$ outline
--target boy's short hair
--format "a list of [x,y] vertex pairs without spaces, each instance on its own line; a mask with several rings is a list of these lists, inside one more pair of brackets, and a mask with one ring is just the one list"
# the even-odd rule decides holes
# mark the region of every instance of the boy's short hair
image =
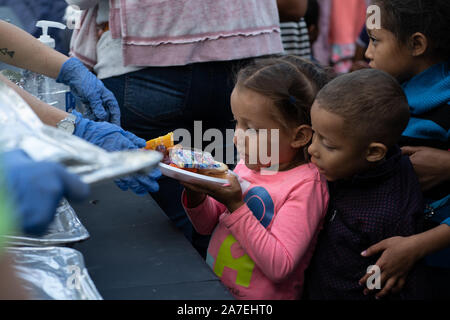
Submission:
[[390,147],[396,144],[408,123],[410,115],[407,99],[401,87],[395,78],[382,71],[373,69],[364,69],[355,72],[340,76],[336,78],[325,86],[318,94],[316,100],[320,107],[343,118],[346,125],[346,131],[353,136],[357,136],[362,143],[380,142]]

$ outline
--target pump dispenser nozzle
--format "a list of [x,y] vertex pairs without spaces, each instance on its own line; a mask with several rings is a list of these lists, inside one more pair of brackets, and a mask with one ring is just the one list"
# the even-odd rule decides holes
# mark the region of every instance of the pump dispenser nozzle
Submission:
[[46,45],[52,48],[55,48],[55,40],[48,35],[48,28],[51,27],[62,29],[64,30],[67,27],[63,24],[58,22],[43,20],[41,20],[36,23],[36,27],[42,28],[43,31],[41,36],[37,39]]

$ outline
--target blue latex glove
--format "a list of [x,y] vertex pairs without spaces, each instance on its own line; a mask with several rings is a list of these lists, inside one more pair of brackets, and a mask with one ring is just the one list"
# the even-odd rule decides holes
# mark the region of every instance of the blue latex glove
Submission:
[[48,226],[52,221],[56,212],[57,207],[61,199],[65,197],[69,200],[81,200],[88,196],[89,192],[89,186],[85,184],[76,176],[67,172],[64,167],[59,164],[50,162],[36,162],[29,158],[27,154],[21,150],[15,150],[1,154],[5,175],[5,179],[8,191],[12,193],[16,211],[23,230],[26,234],[40,235],[45,232]]
[[[130,132],[124,130],[120,127],[106,122],[96,122],[83,118],[81,114],[76,111],[71,112],[77,117],[75,127],[75,135],[83,139],[108,151],[116,151],[141,148],[145,147],[146,143],[144,139],[139,138]],[[148,175],[135,175],[115,180],[116,185],[121,189],[125,191],[129,189],[139,195],[144,195],[150,192],[155,192],[159,190],[159,185],[156,180],[161,177],[161,173],[159,169],[155,169]]]
[[118,103],[112,92],[108,90],[100,80],[84,66],[82,62],[76,58],[69,58],[62,66],[56,81],[68,85],[74,95],[82,101],[87,106],[86,116],[91,119],[98,121],[107,121],[120,126],[120,111]]

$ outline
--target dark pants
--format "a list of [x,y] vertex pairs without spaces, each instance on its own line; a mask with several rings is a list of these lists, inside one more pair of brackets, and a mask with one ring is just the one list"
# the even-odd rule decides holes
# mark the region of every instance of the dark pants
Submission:
[[[223,131],[228,128],[233,128],[232,123],[233,118],[230,105],[230,97],[234,84],[235,75],[240,68],[249,62],[249,60],[239,60],[241,61],[199,63],[185,66],[167,67],[151,67],[124,75],[103,80],[105,86],[115,94],[121,109],[121,123],[123,128],[147,140],[166,134],[177,129],[187,129],[193,138],[193,127],[194,121],[202,121],[203,132],[211,127]],[[196,233],[181,204],[181,195],[183,188],[178,182],[169,178],[163,177],[159,180],[160,191],[151,195],[171,220],[180,228],[202,256],[206,257],[206,250],[209,240],[209,236],[202,236]]]

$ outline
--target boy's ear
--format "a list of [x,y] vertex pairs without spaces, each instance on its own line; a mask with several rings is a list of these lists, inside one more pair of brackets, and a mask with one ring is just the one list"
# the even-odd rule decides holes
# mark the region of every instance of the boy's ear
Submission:
[[385,156],[388,150],[388,148],[383,144],[374,142],[369,145],[366,152],[366,160],[370,162],[376,162],[382,160]]
[[423,33],[417,32],[412,35],[411,36],[409,40],[410,47],[412,51],[412,55],[416,57],[422,55],[427,51],[428,47],[428,42],[427,38]]
[[291,142],[291,147],[294,148],[300,148],[305,146],[311,141],[313,133],[312,128],[308,125],[301,125],[295,129],[294,134],[293,140]]

